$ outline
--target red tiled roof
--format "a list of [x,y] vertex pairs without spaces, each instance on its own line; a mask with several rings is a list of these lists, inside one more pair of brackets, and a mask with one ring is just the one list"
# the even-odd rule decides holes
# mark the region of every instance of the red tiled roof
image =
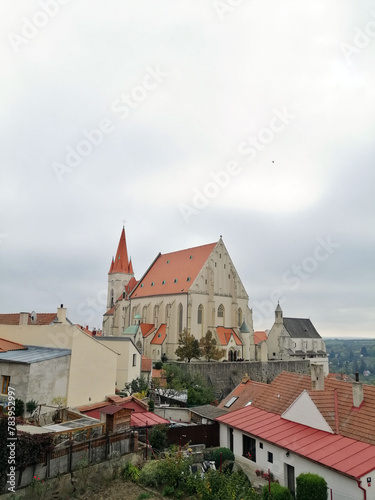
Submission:
[[284,419],[279,415],[251,406],[246,407],[219,417],[215,420],[235,428],[281,447],[320,464],[333,469],[343,474],[356,478],[364,476],[375,468],[375,446],[338,435],[319,430]]
[[131,427],[143,427],[148,426],[148,427],[160,424],[169,424],[170,422],[164,418],[159,416],[152,412],[148,412],[140,413],[134,412],[131,416]]
[[267,339],[267,335],[265,331],[255,331],[254,334],[254,343],[257,344],[263,341],[266,341]]
[[155,328],[155,325],[153,324],[140,323],[140,326],[143,337],[145,338],[153,332]]
[[152,340],[151,339],[151,344],[162,345],[167,336],[166,333],[166,324],[161,324],[154,336]]
[[109,274],[120,273],[133,274],[133,269],[131,259],[129,263],[125,234],[125,230],[123,227],[115,259],[112,259],[111,265],[110,267]]
[[78,324],[74,326],[76,326],[82,330],[85,333],[91,336],[101,337],[102,335],[102,331],[100,330],[95,330],[95,329],[91,331],[89,330],[88,326],[85,327],[81,325]]
[[[49,325],[54,322],[57,317],[56,313],[37,313],[36,316],[35,322],[31,322],[31,314],[28,314],[28,325]],[[19,325],[20,319],[20,313],[16,313],[14,314],[0,314],[0,324],[5,325]]]
[[337,390],[338,404],[339,428],[340,435],[375,445],[375,386],[363,384],[363,402],[359,409],[353,407],[353,390],[352,383],[338,380],[334,377],[326,377],[323,391],[311,391],[311,376],[288,372],[282,372],[269,384],[261,384],[258,389],[255,382],[250,381],[245,384],[240,384],[220,403],[219,407],[224,407],[225,403],[232,397],[238,397],[238,400],[228,409],[231,411],[247,404],[248,400],[252,400],[252,406],[277,414],[283,414],[305,389],[329,426],[335,431],[335,416],[334,391]]
[[152,359],[149,358],[143,355],[142,354],[141,361],[141,372],[151,372],[152,370]]
[[242,345],[242,342],[238,336],[233,329],[234,328],[216,327],[217,334],[219,339],[219,343],[224,346],[224,345],[228,345],[229,341],[233,335],[236,345]]
[[217,243],[213,243],[205,245],[165,254],[163,255],[159,254],[139,283],[136,289],[131,293],[131,297],[143,297],[159,295],[187,293]]
[[[227,409],[229,411],[233,411],[245,407],[251,400],[251,402],[268,387],[267,384],[250,380],[249,380],[244,383],[241,382],[228,396],[221,401],[218,407]],[[234,397],[238,399],[229,407],[224,406]]]
[[28,350],[26,349],[28,348],[21,344],[11,341],[1,338],[0,339],[0,353],[7,352],[7,351],[24,350]]

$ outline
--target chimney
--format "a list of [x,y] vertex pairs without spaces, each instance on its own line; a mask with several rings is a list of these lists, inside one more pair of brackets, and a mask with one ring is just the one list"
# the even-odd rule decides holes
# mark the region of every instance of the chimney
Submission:
[[66,308],[63,307],[63,304],[61,304],[60,308],[57,308],[57,322],[60,323],[66,323]]
[[28,325],[29,313],[25,312],[21,312],[20,314],[19,325],[21,326]]
[[324,372],[323,365],[321,364],[311,364],[311,374],[312,390],[321,391],[325,390],[324,389]]
[[357,371],[355,374],[355,382],[353,382],[353,407],[358,409],[361,405],[363,401],[363,385],[359,380],[359,375]]

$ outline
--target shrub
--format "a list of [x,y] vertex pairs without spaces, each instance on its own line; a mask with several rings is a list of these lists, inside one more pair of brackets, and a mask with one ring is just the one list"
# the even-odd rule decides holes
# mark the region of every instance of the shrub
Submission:
[[168,486],[165,486],[162,492],[162,496],[171,496],[173,495],[175,490],[174,486],[170,485],[166,485]]
[[130,481],[136,483],[139,481],[140,477],[140,470],[133,464],[129,461],[125,465],[122,470],[122,476],[125,481]]
[[151,446],[155,449],[161,451],[166,447],[167,443],[167,427],[164,425],[156,425],[149,431],[148,435],[148,439]]
[[31,400],[26,403],[26,410],[31,416],[34,413],[38,406],[38,402],[35,401],[35,400]]
[[153,413],[155,406],[154,400],[150,399],[148,403],[148,409],[151,413],[152,411]]
[[288,488],[280,485],[276,483],[271,483],[270,487],[271,491],[271,494],[269,494],[269,485],[265,485],[262,490],[262,499],[265,500],[293,500],[293,498],[292,494]]
[[142,485],[153,487],[161,485],[159,470],[159,461],[151,461],[146,463],[142,469],[140,470],[139,481]]
[[163,363],[162,361],[158,361],[154,363],[154,368],[158,370],[162,369],[163,367]]
[[16,398],[15,401],[15,416],[18,417],[22,417],[24,412],[25,405],[23,401],[20,399]]
[[296,495],[298,500],[327,500],[327,484],[324,478],[316,474],[308,473],[301,473],[296,479]]
[[233,468],[234,459],[234,455],[232,451],[228,448],[222,447],[223,448],[219,448],[214,452],[213,456],[213,460],[215,461],[216,470],[220,468],[220,454],[221,456],[222,464],[222,468],[223,472],[227,471],[231,472]]
[[189,461],[180,454],[168,454],[165,459],[158,461],[159,465],[159,470],[160,484],[172,486],[177,488],[181,483],[185,482],[188,476],[189,472]]

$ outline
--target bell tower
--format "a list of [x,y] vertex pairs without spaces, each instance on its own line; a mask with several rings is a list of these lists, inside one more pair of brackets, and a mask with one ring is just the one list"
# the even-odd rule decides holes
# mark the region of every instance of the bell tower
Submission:
[[111,309],[120,296],[124,291],[125,287],[134,275],[131,259],[129,261],[128,257],[125,233],[125,228],[123,227],[115,258],[112,259],[108,275],[107,309]]

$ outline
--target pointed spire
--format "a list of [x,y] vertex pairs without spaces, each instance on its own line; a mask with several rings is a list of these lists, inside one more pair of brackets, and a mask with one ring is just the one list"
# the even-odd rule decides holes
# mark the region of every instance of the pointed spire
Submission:
[[115,259],[112,263],[110,270],[110,274],[115,273],[122,273],[133,274],[131,262],[129,264],[127,249],[125,233],[125,228],[123,227]]
[[108,274],[111,274],[113,271],[114,262],[114,258],[112,256],[112,259],[110,269]]

